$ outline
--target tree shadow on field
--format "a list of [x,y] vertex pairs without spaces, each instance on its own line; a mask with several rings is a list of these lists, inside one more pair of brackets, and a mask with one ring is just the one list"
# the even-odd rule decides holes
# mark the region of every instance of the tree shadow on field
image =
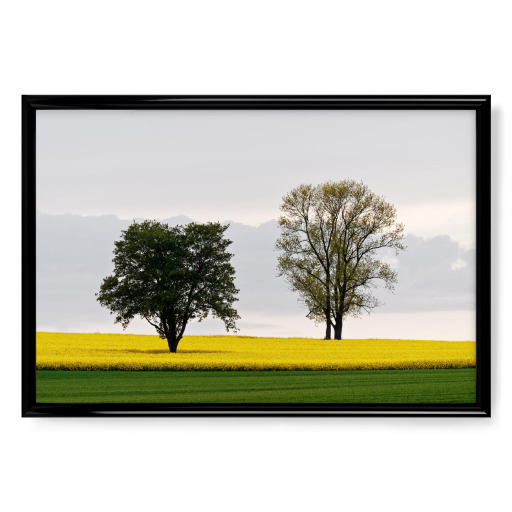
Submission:
[[[117,351],[124,353],[149,354],[168,354],[170,353],[168,349],[117,349]],[[182,350],[178,349],[177,354],[218,354],[231,352],[232,351],[220,350],[185,350],[187,349]]]

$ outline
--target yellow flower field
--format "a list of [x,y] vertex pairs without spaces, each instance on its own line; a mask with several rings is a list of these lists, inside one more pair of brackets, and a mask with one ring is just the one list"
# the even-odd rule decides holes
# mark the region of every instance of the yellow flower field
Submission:
[[347,370],[392,369],[465,368],[476,365],[476,342],[461,341],[457,342],[418,340],[362,339],[356,340],[324,340],[300,338],[262,338],[238,336],[185,336],[181,341],[176,354],[169,353],[166,340],[153,335],[54,333],[38,332],[36,344],[36,354],[37,369],[54,370]]

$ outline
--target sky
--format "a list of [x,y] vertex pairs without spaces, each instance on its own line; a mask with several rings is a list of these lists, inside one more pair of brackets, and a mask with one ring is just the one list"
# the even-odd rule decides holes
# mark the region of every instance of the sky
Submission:
[[[360,180],[395,205],[399,221],[405,225],[407,252],[385,255],[397,270],[399,282],[393,295],[377,291],[385,304],[375,314],[345,322],[344,337],[368,337],[434,339],[475,339],[475,115],[473,111],[185,111],[71,111],[41,110],[37,112],[37,330],[87,332],[122,332],[107,311],[100,307],[94,296],[102,279],[112,271],[112,245],[132,219],[165,219],[172,224],[190,221],[230,221],[226,234],[231,240],[240,299],[238,306],[240,334],[322,337],[324,328],[305,318],[305,311],[283,279],[277,277],[274,243],[279,233],[276,223],[281,198],[298,184],[353,179]],[[219,334],[224,332],[221,321],[209,320],[187,327],[187,334]],[[141,321],[132,323],[126,332],[153,332]]]

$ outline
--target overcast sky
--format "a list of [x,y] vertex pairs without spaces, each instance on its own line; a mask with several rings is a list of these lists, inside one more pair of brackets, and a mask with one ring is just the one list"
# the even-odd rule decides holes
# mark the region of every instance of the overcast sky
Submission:
[[[38,308],[38,330],[118,331],[91,296],[111,267],[112,244],[130,219],[187,217],[196,221],[235,221],[228,230],[240,252],[233,262],[243,286],[239,307],[243,334],[272,335],[304,335],[321,337],[323,328],[304,318],[304,311],[276,274],[273,244],[277,231],[274,223],[282,196],[300,183],[319,183],[349,178],[360,180],[396,206],[399,220],[405,224],[410,249],[394,262],[399,272],[399,285],[394,296],[385,296],[386,305],[379,312],[360,320],[346,322],[346,335],[361,337],[390,337],[474,339],[475,157],[475,115],[473,111],[43,111],[37,111]],[[190,328],[188,332],[223,332],[214,321]],[[254,237],[261,240],[262,249],[253,254],[249,248]],[[70,242],[83,249],[81,258],[73,252]],[[257,270],[249,270],[258,258]],[[146,329],[134,323],[133,330]]]

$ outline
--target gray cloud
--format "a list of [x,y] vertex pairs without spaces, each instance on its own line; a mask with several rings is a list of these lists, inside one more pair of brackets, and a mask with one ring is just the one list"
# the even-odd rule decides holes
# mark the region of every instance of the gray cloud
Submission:
[[[92,216],[68,215],[51,215],[37,212],[37,330],[89,331],[113,329],[113,318],[96,301],[94,294],[98,291],[102,278],[111,273],[113,244],[130,222],[112,215]],[[426,240],[409,234],[405,240],[408,250],[400,254],[394,263],[399,273],[399,281],[394,295],[377,291],[384,304],[378,311],[384,313],[454,310],[475,310],[475,251],[466,250],[446,236],[439,236]],[[272,336],[272,327],[281,321],[292,322],[294,318],[304,319],[305,311],[282,278],[277,278],[276,263],[277,253],[273,247],[278,234],[277,222],[271,221],[256,227],[231,222],[226,236],[232,240],[233,263],[236,270],[236,283],[240,291],[237,307],[242,318],[240,325],[241,329],[259,327],[261,335],[266,328]],[[199,332],[223,332],[212,319],[195,328]],[[190,221],[188,217],[182,216],[164,220],[173,225]]]
[[378,310],[382,313],[393,312],[408,312],[454,310],[474,310],[476,306],[476,251],[472,249],[465,249],[446,235],[425,239],[409,234],[404,240],[407,250],[401,252],[396,260],[396,269],[398,273],[398,283],[393,294],[378,291],[378,295],[384,305]]

